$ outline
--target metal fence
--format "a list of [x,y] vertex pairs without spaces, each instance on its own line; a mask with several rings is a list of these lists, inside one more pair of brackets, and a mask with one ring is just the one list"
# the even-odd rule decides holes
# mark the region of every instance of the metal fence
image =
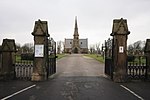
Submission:
[[15,63],[15,68],[16,78],[19,79],[29,79],[30,81],[33,70],[33,61],[20,61]]
[[[29,60],[30,61],[26,60],[22,60],[18,61],[14,64],[15,68],[15,73],[16,77],[15,75],[16,79],[20,79],[31,80],[31,78],[33,70],[33,61]],[[57,57],[53,56],[49,58],[48,61],[49,64],[48,69],[47,71],[48,75],[49,76],[55,73],[56,73],[56,58]]]
[[147,58],[144,56],[133,56],[132,59],[133,57],[132,61],[129,61],[128,59],[127,65],[127,69],[128,79],[138,80],[141,79],[139,80],[143,80],[147,79]]

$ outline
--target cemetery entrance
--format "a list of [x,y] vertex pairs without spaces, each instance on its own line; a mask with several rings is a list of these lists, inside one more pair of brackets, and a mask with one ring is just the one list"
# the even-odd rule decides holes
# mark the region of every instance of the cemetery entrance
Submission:
[[[15,41],[10,39],[4,39],[3,42],[2,46],[0,48],[0,79],[11,79],[15,78],[24,79],[29,79],[33,81],[42,81],[47,80],[49,76],[55,73],[56,73],[56,42],[51,38],[49,38],[50,36],[48,32],[48,28],[47,21],[41,21],[39,20],[35,22],[35,25],[32,34],[34,37],[34,53],[32,53],[22,54],[20,60],[16,60],[15,51],[16,53]],[[149,70],[150,60],[150,51],[149,47],[150,42],[148,39],[145,48],[145,54],[147,55],[138,56],[140,55],[130,55],[127,51],[127,43],[128,35],[131,33],[128,31],[127,20],[120,18],[122,19],[117,19],[113,21],[113,27],[111,35],[114,38],[106,40],[105,43],[105,74],[107,74],[112,79],[116,82],[124,82],[129,79],[147,79]],[[75,48],[75,52],[79,51],[77,50],[79,49]]]

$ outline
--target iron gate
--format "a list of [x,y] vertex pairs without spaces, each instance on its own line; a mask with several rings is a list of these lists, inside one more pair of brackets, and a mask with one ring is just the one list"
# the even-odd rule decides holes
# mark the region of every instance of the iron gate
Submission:
[[51,56],[50,58],[49,56],[49,61],[48,74],[49,76],[56,73],[56,56]]
[[47,68],[48,72],[47,70],[48,74],[47,75],[49,76],[56,73],[56,57],[57,59],[56,52],[56,43],[53,39],[52,37],[49,41],[48,46],[48,55],[49,53],[48,60],[48,70]]
[[113,40],[109,38],[106,42],[105,40],[105,74],[109,76],[110,76],[111,79],[113,79],[113,72],[114,68],[113,63],[113,56],[112,58],[113,54],[113,50],[112,52],[113,48],[113,44],[112,46],[113,42]]

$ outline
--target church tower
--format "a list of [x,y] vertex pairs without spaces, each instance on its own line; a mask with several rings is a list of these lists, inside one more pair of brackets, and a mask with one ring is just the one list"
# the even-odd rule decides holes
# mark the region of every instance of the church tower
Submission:
[[75,23],[74,30],[73,39],[67,39],[65,38],[64,52],[67,53],[74,53],[79,54],[84,53],[85,54],[86,53],[87,55],[88,51],[88,38],[84,39],[79,39],[78,26],[77,21],[77,17],[75,17]]
[[74,33],[73,38],[74,36],[73,40],[72,51],[74,53],[80,53],[79,39],[78,27],[77,22],[77,16],[75,19],[75,24]]

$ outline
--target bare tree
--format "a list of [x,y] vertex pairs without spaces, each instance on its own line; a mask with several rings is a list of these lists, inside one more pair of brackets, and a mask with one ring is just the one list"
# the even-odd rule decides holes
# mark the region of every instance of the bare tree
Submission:
[[128,55],[133,55],[134,53],[134,49],[133,44],[129,44],[131,45],[128,45]]
[[21,54],[21,47],[20,43],[16,43],[16,49],[18,54]]
[[132,44],[131,43],[128,47],[128,54],[131,55],[142,55],[144,51],[145,43],[145,41],[143,41],[139,40],[141,41],[137,41]]
[[97,57],[100,52],[100,42],[96,43],[95,46],[97,55]]
[[90,45],[90,53],[93,54],[95,53],[95,45]]
[[28,43],[24,44],[21,48],[22,48],[22,53],[33,53],[34,48],[32,43]]
[[57,54],[60,54],[61,52],[62,45],[62,41],[57,41]]
[[63,47],[62,51],[64,54],[65,50],[65,42],[62,42],[62,46],[63,44],[62,49]]

